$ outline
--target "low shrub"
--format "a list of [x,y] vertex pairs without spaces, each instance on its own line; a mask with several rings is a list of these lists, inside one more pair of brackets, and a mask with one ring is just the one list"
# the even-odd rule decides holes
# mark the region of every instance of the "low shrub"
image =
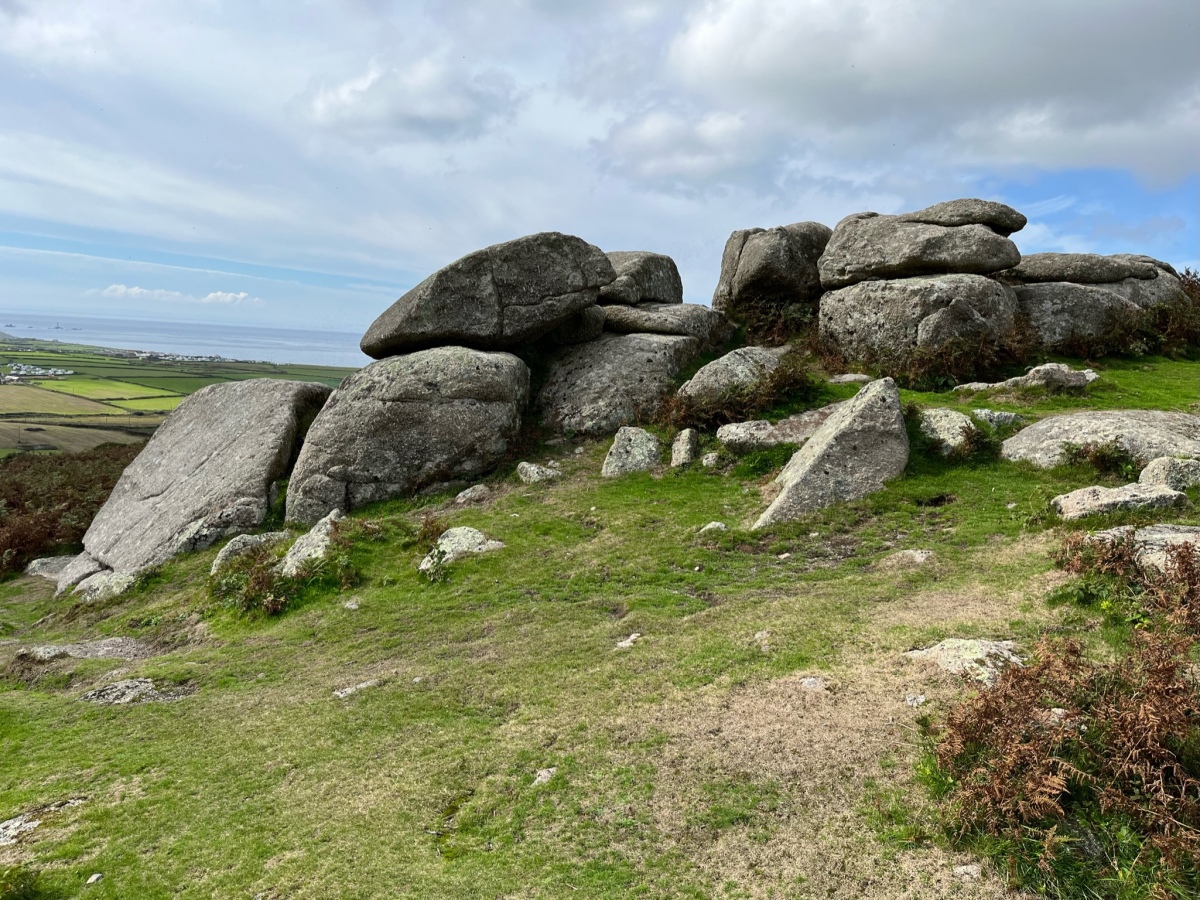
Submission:
[[688,427],[709,428],[750,419],[787,404],[809,403],[818,397],[821,388],[809,372],[803,354],[795,349],[784,354],[778,366],[763,380],[751,386],[733,388],[715,399],[699,401],[675,395],[664,401],[656,418],[660,424],[674,428]]
[[1102,443],[1068,444],[1063,448],[1063,461],[1069,465],[1087,465],[1094,469],[1100,478],[1125,484],[1136,480],[1145,463],[1132,455],[1115,441]]
[[16,865],[2,865],[0,869],[0,900],[37,900],[41,895],[37,883],[37,877],[32,871],[25,867]]

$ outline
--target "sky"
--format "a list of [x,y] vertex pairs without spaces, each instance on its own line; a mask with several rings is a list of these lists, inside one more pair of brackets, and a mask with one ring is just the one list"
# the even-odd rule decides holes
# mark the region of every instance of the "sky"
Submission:
[[607,250],[647,249],[670,254],[681,267],[688,302],[710,303],[729,232],[814,219],[830,225],[856,211],[895,213],[969,195],[1010,203],[1031,220],[1014,238],[1022,251],[1139,252],[1200,269],[1200,5],[1193,0],[445,0],[427,3],[378,0],[0,0],[0,315],[15,311],[359,332],[397,297],[436,269],[479,247],[543,230],[574,233]]

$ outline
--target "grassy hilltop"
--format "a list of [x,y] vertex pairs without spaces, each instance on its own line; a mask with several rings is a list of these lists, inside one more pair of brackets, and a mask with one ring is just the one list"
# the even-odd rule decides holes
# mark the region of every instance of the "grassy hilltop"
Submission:
[[[208,574],[216,549],[170,562],[129,594],[96,606],[53,598],[50,582],[16,577],[0,589],[0,819],[40,809],[38,829],[0,853],[12,897],[203,898],[452,897],[911,898],[1004,896],[1006,868],[1036,882],[1011,842],[952,839],[952,821],[932,796],[928,730],[975,688],[900,655],[948,636],[1012,639],[1026,655],[1043,635],[1076,638],[1098,662],[1117,658],[1130,647],[1136,622],[1103,603],[1085,605],[1050,557],[1064,537],[1047,501],[1104,476],[1085,463],[1044,471],[999,460],[989,447],[966,460],[945,460],[916,446],[906,474],[878,494],[766,532],[747,531],[785,451],[611,481],[597,476],[609,441],[566,441],[534,447],[525,459],[560,464],[565,477],[545,485],[522,485],[511,465],[489,477],[494,499],[479,507],[457,507],[452,493],[373,506],[348,517],[334,559],[288,590],[280,615],[244,612],[214,593]],[[980,403],[952,394],[904,394],[906,403],[1015,410],[1032,419],[1068,408],[1154,408],[1199,412],[1200,363],[1144,358],[1102,360],[1087,396],[1010,395]],[[1162,868],[1138,833],[1096,827],[1117,875],[1060,872],[1067,896],[1147,897]],[[105,638],[136,638],[154,651],[141,659],[64,659],[34,667],[13,658],[17,647]],[[439,532],[468,524],[507,544],[501,551],[455,562],[433,582],[415,571]],[[135,676],[150,678],[175,701],[99,708],[78,698],[90,688]],[[897,572],[877,565],[886,555],[909,548],[934,551],[930,564]],[[1139,521],[1195,521],[1192,512],[1071,524],[1072,530]],[[953,868],[979,861],[966,847],[999,861],[978,874]],[[825,387],[812,405],[852,395],[854,387]],[[716,519],[730,530],[699,535],[699,527]]]

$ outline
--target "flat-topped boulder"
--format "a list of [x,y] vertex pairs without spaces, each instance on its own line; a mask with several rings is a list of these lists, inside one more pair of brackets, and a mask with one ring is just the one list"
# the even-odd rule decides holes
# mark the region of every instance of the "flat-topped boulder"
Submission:
[[757,420],[728,424],[720,427],[716,433],[717,440],[733,453],[741,454],[786,444],[800,446],[813,436],[829,418],[850,401],[843,401],[821,408],[803,411],[773,423],[768,420]]
[[1152,261],[1131,255],[1107,256],[1090,253],[1047,253],[1023,255],[1018,264],[997,274],[999,278],[1027,284],[1035,283],[1068,282],[1079,284],[1102,284],[1122,281],[1129,278],[1140,279],[1152,279],[1157,277],[1158,268]]
[[673,259],[666,255],[645,251],[614,251],[606,254],[616,274],[615,280],[600,289],[599,302],[606,305],[612,304],[635,305],[643,302],[677,304],[683,303],[683,288],[681,276]]
[[529,370],[525,363],[511,354],[447,346],[378,361],[344,379],[312,426],[289,484],[286,509],[289,520],[313,525],[337,508],[347,512],[375,501],[406,496],[435,483],[480,476],[499,464],[518,431],[529,392]]
[[678,396],[697,403],[713,403],[730,396],[733,392],[750,390],[765,380],[778,367],[788,348],[743,347],[734,350],[700,368],[693,377],[679,388]]
[[1166,568],[1169,550],[1188,544],[1196,555],[1200,558],[1200,526],[1159,524],[1140,528],[1124,526],[1089,534],[1087,541],[1097,543],[1110,543],[1129,540],[1133,546],[1136,560],[1141,565],[1161,572]]
[[1091,369],[1075,370],[1063,363],[1047,363],[1032,368],[1025,374],[994,383],[976,382],[955,386],[954,391],[1003,391],[1041,388],[1051,392],[1074,391],[1081,391],[1100,377]]
[[970,417],[958,411],[945,408],[932,408],[921,411],[919,429],[941,455],[948,456],[963,449],[976,430],[975,424]]
[[1064,521],[1072,521],[1089,516],[1129,510],[1162,509],[1190,505],[1186,495],[1165,485],[1135,483],[1113,488],[1101,486],[1086,487],[1052,498],[1051,505]]
[[1028,219],[1015,209],[1003,203],[972,198],[964,198],[938,203],[924,209],[896,216],[900,221],[954,227],[977,224],[985,226],[999,235],[1006,237],[1024,228]]
[[600,289],[617,277],[605,253],[579,237],[546,231],[475,251],[436,272],[401,297],[372,323],[361,342],[363,352],[377,359],[441,345],[458,345],[487,350],[512,349],[531,343],[598,300]]
[[614,434],[620,426],[635,422],[640,416],[653,413],[671,389],[675,377],[701,353],[701,343],[697,338],[657,334],[605,334],[598,340],[563,350],[551,359],[544,383],[538,395],[537,406],[546,424],[557,431],[588,435]]
[[905,220],[903,216],[884,216],[874,213],[860,213],[849,216],[838,223],[818,264],[822,286],[829,291],[867,280],[887,279],[939,274],[986,274],[1012,268],[1020,262],[1021,254],[1014,243],[983,224],[970,224],[952,227]]
[[768,229],[753,228],[732,232],[723,251],[720,277],[712,299],[712,307],[738,322],[760,316],[766,311],[781,313],[790,306],[814,312],[823,290],[817,264],[832,234],[830,227],[816,222],[802,222]]
[[1154,410],[1090,410],[1050,416],[1022,430],[1002,443],[1002,457],[1014,461],[1025,460],[1040,468],[1050,468],[1065,461],[1065,451],[1070,446],[1115,444],[1132,457],[1145,463],[1162,456],[1176,456],[1190,458],[1200,456],[1200,417],[1185,413]]
[[[308,427],[330,396],[330,388],[318,384],[267,379],[254,379],[207,386],[184,400],[158,430],[123,474],[82,541],[91,560],[120,573],[134,573],[162,563],[178,553],[207,548],[219,539],[258,528],[267,514],[276,482],[288,473]],[[79,572],[63,572],[68,581]]]
[[1008,336],[1015,327],[1018,303],[1014,289],[983,276],[966,274],[936,275],[881,281],[865,281],[827,293],[821,300],[819,325],[821,337],[850,358],[902,359],[917,349],[934,349],[965,341],[999,342]]
[[728,341],[735,329],[726,317],[709,307],[697,304],[670,304],[644,303],[636,306],[611,306],[606,308],[605,330],[616,334],[660,334],[693,337],[707,347],[716,347]]
[[869,384],[831,416],[791,459],[775,480],[780,492],[754,525],[755,529],[794,520],[811,511],[866,496],[881,489],[886,482],[902,474],[908,462],[909,442],[901,410],[899,391],[892,378],[884,378]]

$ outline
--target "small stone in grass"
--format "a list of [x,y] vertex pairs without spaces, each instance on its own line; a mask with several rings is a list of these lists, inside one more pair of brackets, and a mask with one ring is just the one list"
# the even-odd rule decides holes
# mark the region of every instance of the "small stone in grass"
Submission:
[[816,676],[811,676],[800,679],[800,686],[805,690],[817,692],[827,692],[827,682],[823,678]]
[[548,783],[553,778],[557,771],[557,767],[549,767],[538,770],[533,782],[533,786],[540,786]]
[[981,876],[981,867],[975,864],[955,866],[953,869],[954,876],[965,880],[978,880]]
[[643,636],[639,633],[636,632],[631,634],[626,638],[620,641],[616,645],[617,648],[629,648]]
[[922,705],[926,702],[926,698],[924,694],[907,694],[905,701],[906,705],[912,707],[918,707]]
[[91,885],[95,884],[101,881],[103,877],[102,873],[93,873],[87,880],[86,884]]

